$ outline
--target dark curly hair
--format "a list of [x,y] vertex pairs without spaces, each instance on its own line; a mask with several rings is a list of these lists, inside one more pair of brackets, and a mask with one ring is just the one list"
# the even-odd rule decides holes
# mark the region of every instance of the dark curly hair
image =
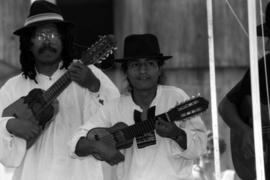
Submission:
[[[37,83],[36,79],[35,60],[35,59],[32,52],[31,51],[31,46],[33,45],[31,41],[31,37],[33,36],[36,29],[36,28],[33,27],[26,32],[24,34],[20,35],[20,51],[21,49],[20,60],[22,73],[25,78],[29,78]],[[73,59],[73,42],[74,38],[72,33],[72,29],[70,28],[65,27],[59,24],[55,23],[59,32],[61,35],[61,40],[63,45],[63,49],[61,55],[62,61],[63,59],[63,64],[61,68],[66,68],[69,66]]]

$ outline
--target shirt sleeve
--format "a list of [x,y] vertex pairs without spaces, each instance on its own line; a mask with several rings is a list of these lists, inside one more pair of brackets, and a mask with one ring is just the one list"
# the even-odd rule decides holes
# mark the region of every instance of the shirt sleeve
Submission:
[[110,123],[107,118],[105,107],[106,105],[97,110],[99,111],[93,115],[93,116],[88,117],[90,116],[85,115],[85,118],[88,118],[82,126],[77,129],[77,130],[68,144],[70,152],[71,157],[80,159],[87,158],[85,157],[80,157],[75,154],[76,145],[81,137],[86,137],[88,132],[92,129],[98,127],[109,127],[110,125]]
[[270,87],[270,82],[268,78],[269,76],[270,78],[270,54],[267,54],[265,61],[262,57],[259,61],[259,65],[258,63],[259,69],[259,77],[260,95],[260,99],[262,104],[267,105],[268,101],[268,95]]
[[[1,133],[0,140],[0,162],[7,167],[18,167],[21,163],[22,162],[26,152],[26,141],[23,139],[15,136],[9,133],[6,128],[6,125],[9,119],[14,117],[1,117],[0,119],[0,135]],[[12,91],[8,88],[4,85],[5,86],[1,88],[0,93],[0,110],[1,116],[3,111],[10,103],[12,98],[10,93],[8,93]]]
[[16,167],[20,166],[21,162],[22,162],[26,152],[26,142],[24,139],[16,137],[8,132],[6,128],[6,125],[7,121],[12,117],[4,117],[6,118],[1,118],[0,125],[0,135],[1,133],[0,140],[0,162],[7,167]]
[[243,78],[232,88],[226,96],[229,100],[231,102],[237,105],[239,105],[244,97],[251,94],[251,88],[250,75],[250,71],[248,70],[245,74]]
[[184,157],[188,159],[195,159],[199,157],[204,153],[206,152],[207,140],[206,128],[200,117],[196,117],[191,119],[187,120],[180,125],[180,128],[185,131],[187,139],[187,149],[183,150],[173,139],[172,142],[172,154],[176,157]]
[[[183,157],[189,159],[195,159],[199,157],[204,153],[206,152],[207,142],[207,131],[205,125],[200,116],[195,116],[195,117],[185,120],[186,121],[176,122],[176,123],[179,127],[180,128],[185,131],[187,139],[187,147],[185,150],[180,147],[178,143],[177,143],[173,140],[171,140],[171,151],[173,156],[177,158]],[[179,94],[178,98],[180,101],[187,100],[189,99],[188,95],[183,91],[182,90],[177,93]]]
[[105,104],[106,105],[112,100],[119,97],[120,95],[119,91],[117,88],[109,78],[99,69],[93,65],[88,66],[100,81],[100,88],[98,92],[88,92],[89,96],[94,98],[95,99],[90,98],[86,98],[84,105],[83,115],[83,119],[84,125],[78,128],[72,138],[68,143],[70,153],[71,157],[81,159],[86,157],[80,157],[75,154],[75,149],[78,142],[81,137],[86,137],[88,131],[96,127],[105,127],[106,125],[106,119],[103,108]]

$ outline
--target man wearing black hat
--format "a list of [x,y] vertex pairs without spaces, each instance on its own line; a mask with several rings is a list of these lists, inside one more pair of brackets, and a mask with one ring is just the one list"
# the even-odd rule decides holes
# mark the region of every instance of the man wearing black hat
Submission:
[[[253,123],[252,116],[251,87],[250,70],[248,69],[245,74],[243,78],[232,88],[222,100],[219,105],[219,113],[228,126],[230,127],[231,137],[232,158],[236,172],[240,178],[245,179],[256,179],[255,164],[255,158],[254,145],[252,123]],[[258,63],[259,67],[259,73],[260,97],[262,117],[262,126],[269,126],[268,103],[270,83],[268,79],[270,76],[270,54],[266,54],[265,57],[260,58]],[[270,43],[269,39],[270,35],[270,3],[268,3],[266,10],[266,21],[264,24],[257,26],[257,36],[263,36],[265,43],[265,50],[263,51],[268,51],[270,48]],[[266,167],[265,169],[266,179],[270,180],[270,170],[269,172],[270,155],[267,149],[269,149],[267,142],[269,142],[269,136],[263,136],[264,146],[266,158],[265,159]]]
[[[136,132],[140,128],[139,124],[148,121],[158,115],[166,112],[178,104],[188,99],[188,95],[181,89],[171,86],[160,85],[160,80],[163,65],[165,61],[171,58],[160,53],[159,45],[156,36],[149,34],[136,34],[125,37],[124,54],[124,58],[115,60],[122,64],[123,70],[127,77],[130,88],[128,92],[123,94],[118,98],[105,105],[99,112],[89,119],[86,124],[81,127],[72,140],[71,150],[75,156],[80,156],[80,158],[89,158],[91,154],[95,157],[112,165],[117,164],[117,173],[118,180],[161,180],[168,179],[172,180],[187,179],[191,178],[193,161],[203,153],[206,149],[206,128],[200,117],[194,117],[189,120],[175,123],[166,121],[161,118],[156,121],[151,130],[141,134],[132,140],[129,148],[120,151],[116,149],[114,145],[115,141],[108,130],[95,127],[110,127],[119,122],[123,122],[128,125],[138,124],[138,129],[129,130],[131,134]],[[101,134],[104,141],[98,140]],[[97,134],[92,136],[95,131]]]
[[[0,162],[7,167],[14,167],[15,169],[13,180],[60,180],[97,179],[101,176],[92,164],[91,160],[82,161],[70,158],[68,154],[68,147],[67,143],[75,129],[84,124],[83,119],[87,119],[85,115],[92,115],[105,103],[109,100],[119,96],[118,90],[104,73],[92,65],[88,67],[79,62],[73,62],[72,54],[73,36],[71,32],[72,24],[64,20],[58,7],[51,3],[43,0],[39,0],[34,2],[31,6],[29,15],[25,22],[24,26],[13,33],[20,37],[20,49],[21,51],[20,60],[22,67],[22,73],[8,80],[2,87],[0,91],[0,111],[2,116],[0,119]],[[43,92],[37,89],[46,90],[46,94],[38,95]],[[54,97],[57,97],[57,102],[53,103]]]

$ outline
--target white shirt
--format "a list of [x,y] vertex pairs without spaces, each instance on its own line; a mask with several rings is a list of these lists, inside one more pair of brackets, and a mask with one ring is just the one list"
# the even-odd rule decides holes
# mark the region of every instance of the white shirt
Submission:
[[[163,138],[155,133],[156,139],[156,144],[154,145],[148,146],[142,149],[138,149],[135,140],[130,148],[123,150],[125,160],[117,165],[117,172],[118,180],[180,180],[192,177],[192,169],[193,161],[203,153],[206,151],[207,138],[206,133],[206,128],[200,117],[193,117],[193,118],[176,123],[187,133],[187,149],[183,150],[174,140],[167,138]],[[84,126],[80,127],[70,143],[71,152],[73,152],[73,157],[77,157],[74,153],[76,145],[81,136],[85,136],[90,129],[97,127],[110,127],[118,122],[124,122],[128,125],[133,125],[134,123],[133,114],[134,110],[143,111],[140,107],[134,103],[130,95],[121,95],[121,97],[110,102],[101,108],[97,114],[90,118]],[[156,96],[150,106],[156,106],[155,115],[158,115],[168,111],[178,103],[182,102],[188,99],[187,94],[182,90],[178,88],[170,86],[163,86],[159,85],[158,87]]]
[[[77,128],[81,125],[102,106],[101,102],[107,103],[109,100],[119,96],[119,92],[116,87],[104,73],[93,65],[89,66],[101,83],[100,90],[95,93],[91,92],[85,88],[83,88],[73,82],[59,95],[57,99],[59,103],[59,110],[54,119],[48,127],[41,135],[35,143],[30,149],[26,150],[26,141],[9,133],[6,128],[6,124],[10,117],[0,117],[0,162],[7,167],[15,167],[13,180],[71,180],[86,179],[99,180],[104,177],[98,166],[92,164],[91,158],[83,160],[74,159],[70,158],[67,143],[70,139]],[[0,114],[9,105],[21,97],[27,95],[29,91],[35,88],[46,90],[67,71],[58,69],[50,78],[38,73],[36,78],[38,85],[33,80],[25,79],[21,74],[14,77],[7,81],[0,90]]]
[[[203,172],[205,171],[205,170],[197,164],[196,164],[194,165],[193,166],[193,173],[192,171],[193,176],[192,180],[213,180],[217,179],[215,177],[215,172],[214,168],[212,168],[210,173]],[[235,178],[235,171],[231,169],[227,169],[223,171],[221,171],[221,179],[219,180],[234,180]]]

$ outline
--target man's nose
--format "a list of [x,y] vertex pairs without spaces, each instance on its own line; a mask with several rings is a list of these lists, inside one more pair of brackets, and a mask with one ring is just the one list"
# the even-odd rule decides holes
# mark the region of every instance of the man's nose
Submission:
[[51,39],[47,37],[46,37],[43,42],[48,45],[49,44],[51,43]]
[[147,70],[147,65],[145,63],[141,63],[139,67],[140,74],[141,73],[145,73]]

